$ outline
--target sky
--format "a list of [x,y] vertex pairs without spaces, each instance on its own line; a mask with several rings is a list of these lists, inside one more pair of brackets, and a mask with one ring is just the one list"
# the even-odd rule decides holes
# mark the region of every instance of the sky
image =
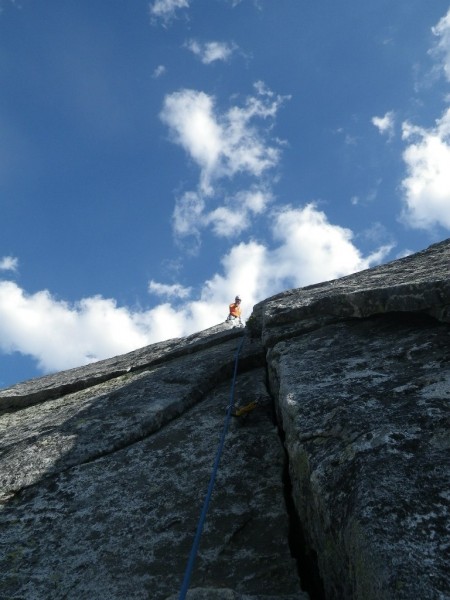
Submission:
[[408,255],[450,237],[450,0],[370,0],[151,0],[0,0],[0,389],[34,377],[118,355],[160,340],[187,335],[224,321],[236,293],[241,296],[244,321],[250,316],[254,304],[281,291],[332,279]]

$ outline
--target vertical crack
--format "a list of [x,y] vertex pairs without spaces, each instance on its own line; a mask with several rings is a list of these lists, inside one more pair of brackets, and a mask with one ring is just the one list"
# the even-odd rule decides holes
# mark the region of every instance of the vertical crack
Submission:
[[275,403],[275,399],[270,390],[268,381],[266,385],[269,394],[272,399],[272,417],[277,429],[284,451],[285,459],[283,471],[283,485],[285,505],[288,518],[288,542],[291,555],[295,561],[300,582],[300,586],[303,591],[308,593],[310,600],[326,600],[323,583],[320,574],[318,565],[317,554],[313,548],[307,543],[304,528],[297,512],[293,498],[292,489],[293,488],[290,476],[289,463],[289,456],[285,446],[285,434],[278,421]]
[[[323,584],[319,571],[316,551],[308,545],[305,537],[304,530],[295,506],[292,494],[292,483],[289,471],[289,459],[287,451],[285,449],[285,460],[283,476],[283,481],[284,495],[288,520],[288,541],[291,555],[296,562],[300,583],[302,590],[308,593],[311,600],[326,600]],[[284,432],[278,427],[279,434],[284,447]]]

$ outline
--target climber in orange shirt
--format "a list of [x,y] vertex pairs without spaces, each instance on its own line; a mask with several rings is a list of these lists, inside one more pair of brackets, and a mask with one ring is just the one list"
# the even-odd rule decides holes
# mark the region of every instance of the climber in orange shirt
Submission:
[[242,325],[241,314],[241,300],[240,296],[236,296],[234,303],[229,304],[229,314],[226,320],[227,322],[231,321],[235,321],[238,320],[239,324]]

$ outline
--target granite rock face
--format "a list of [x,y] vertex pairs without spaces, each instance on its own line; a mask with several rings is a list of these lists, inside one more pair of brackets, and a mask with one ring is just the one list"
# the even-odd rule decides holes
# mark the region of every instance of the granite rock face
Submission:
[[296,504],[302,522],[307,523],[309,543],[315,549],[328,598],[354,598],[369,600],[388,598],[449,598],[450,484],[450,424],[449,413],[450,391],[450,332],[448,326],[433,322],[428,318],[403,315],[377,317],[366,321],[331,325],[295,340],[280,342],[270,351],[271,381],[279,399],[278,408],[285,432]]
[[[2,489],[0,580],[3,598],[55,598],[98,599],[149,598],[163,600],[180,588],[230,398],[230,381],[236,349],[243,332],[223,326],[210,331],[194,342],[188,341],[186,353],[167,353],[164,362],[150,360],[161,348],[149,347],[146,366],[119,376],[109,360],[94,369],[103,381],[56,398],[52,385],[59,388],[74,377],[71,371],[5,391],[7,409],[1,417],[2,439],[1,465]],[[241,351],[240,372],[236,387],[236,402],[258,401],[258,411],[231,423],[192,581],[192,587],[228,589],[243,597],[302,598],[295,563],[290,555],[287,539],[288,522],[283,493],[284,451],[274,423],[272,401],[265,386],[266,370],[260,367],[262,346],[247,339]],[[23,388],[35,393],[39,388],[48,390],[48,399],[41,395],[38,402],[30,405]],[[120,359],[124,366],[134,364],[136,354]],[[20,398],[19,407],[11,408],[11,398]]]
[[[310,596],[311,600],[410,600],[414,598],[441,600],[450,598],[450,278],[450,240],[407,258],[330,282],[281,293],[255,306],[245,332],[223,324],[187,338],[171,340],[88,366],[26,382],[0,392],[0,588],[5,599],[130,599],[175,600],[178,595],[228,406],[235,352],[244,334],[236,387],[236,404],[258,403],[256,408],[246,416],[231,421],[188,595],[189,600],[296,600]],[[287,457],[290,480],[286,487]]]
[[294,500],[310,546],[316,553],[326,595],[329,599],[356,598],[365,600],[426,598],[440,600],[450,597],[450,337],[450,243],[446,241],[414,256],[336,281],[282,294],[255,307],[253,331],[260,331],[266,347],[270,382],[289,455]]

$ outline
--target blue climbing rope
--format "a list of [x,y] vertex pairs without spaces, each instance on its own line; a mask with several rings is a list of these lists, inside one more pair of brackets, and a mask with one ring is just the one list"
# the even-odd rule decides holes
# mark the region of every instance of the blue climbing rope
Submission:
[[226,415],[225,421],[210,479],[208,488],[201,513],[185,573],[179,597],[179,600],[185,600],[189,587],[190,582],[203,528],[205,521],[221,457],[234,403],[234,393],[237,371],[239,355],[244,341],[244,335],[241,340],[236,351],[234,365],[234,369],[230,393],[230,401]]

